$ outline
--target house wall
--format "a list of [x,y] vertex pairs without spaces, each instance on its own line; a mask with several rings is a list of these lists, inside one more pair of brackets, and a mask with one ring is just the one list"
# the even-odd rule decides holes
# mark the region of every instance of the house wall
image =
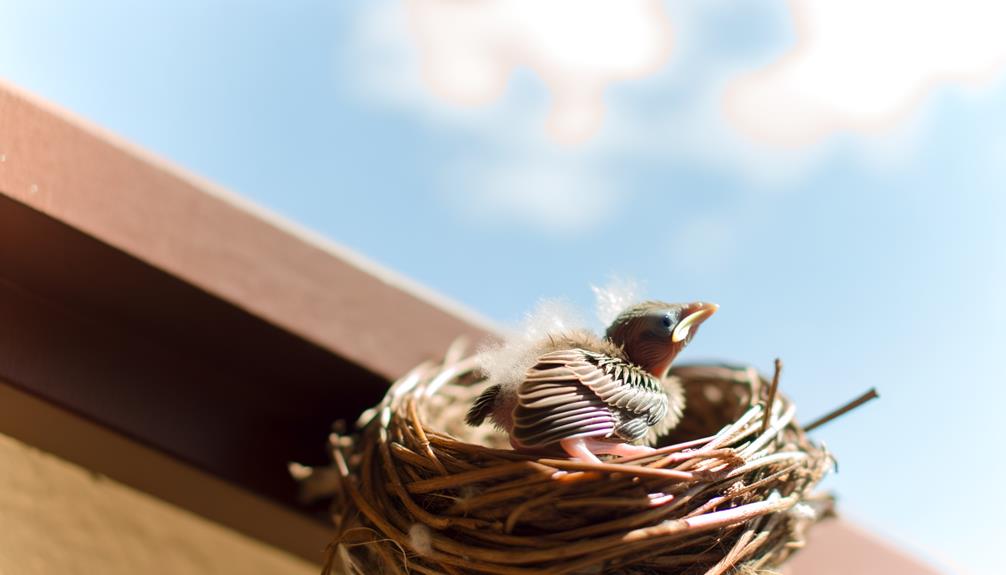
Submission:
[[317,566],[88,470],[55,457],[5,435],[0,435],[0,574],[39,575],[55,573],[72,574],[227,574],[317,574]]

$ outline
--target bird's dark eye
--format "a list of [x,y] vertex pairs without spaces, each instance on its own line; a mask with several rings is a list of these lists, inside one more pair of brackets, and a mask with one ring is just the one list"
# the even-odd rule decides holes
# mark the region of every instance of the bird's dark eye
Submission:
[[665,328],[670,328],[673,322],[670,314],[665,314],[662,319],[662,323]]

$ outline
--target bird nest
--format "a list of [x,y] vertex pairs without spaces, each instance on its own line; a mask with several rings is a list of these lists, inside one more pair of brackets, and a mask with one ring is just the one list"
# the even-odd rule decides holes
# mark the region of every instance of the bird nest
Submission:
[[682,422],[669,435],[661,438],[653,454],[589,463],[554,455],[525,454],[509,450],[506,435],[487,427],[471,428],[463,423],[465,411],[486,385],[474,361],[456,345],[441,363],[425,363],[392,385],[382,403],[364,414],[354,435],[332,434],[331,449],[340,486],[332,511],[338,534],[330,549],[326,571],[371,575],[376,573],[621,574],[685,574],[754,573],[777,566],[803,544],[804,529],[831,511],[831,498],[814,493],[815,486],[833,465],[829,453],[810,439],[796,422],[794,405],[753,369],[701,364],[673,369],[671,374],[681,379],[688,401]]

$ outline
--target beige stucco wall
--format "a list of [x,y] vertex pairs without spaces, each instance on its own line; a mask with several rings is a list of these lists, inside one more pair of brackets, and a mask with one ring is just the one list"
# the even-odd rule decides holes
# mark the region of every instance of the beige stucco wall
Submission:
[[317,574],[318,567],[107,478],[33,448],[7,436],[0,435],[0,575],[97,574],[230,574]]

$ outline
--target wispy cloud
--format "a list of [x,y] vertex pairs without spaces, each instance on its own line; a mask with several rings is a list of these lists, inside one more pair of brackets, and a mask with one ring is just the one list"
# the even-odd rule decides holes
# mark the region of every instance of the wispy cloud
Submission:
[[[459,132],[478,141],[478,146],[442,168],[443,196],[455,210],[479,224],[525,226],[547,235],[575,235],[587,232],[618,209],[619,197],[602,167],[604,150],[596,139],[569,145],[594,129],[603,112],[599,106],[588,110],[586,96],[590,84],[596,89],[659,56],[652,45],[649,56],[641,43],[659,41],[628,38],[628,46],[617,50],[613,39],[620,35],[645,37],[655,25],[642,16],[655,9],[655,2],[630,2],[625,15],[608,14],[616,5],[603,2],[570,3],[564,0],[530,3],[495,0],[474,0],[460,3],[429,0],[376,1],[364,11],[353,55],[359,75],[361,96],[391,107],[408,111],[424,121]],[[543,79],[551,101],[546,111],[538,99],[499,98],[517,66],[529,68]],[[559,17],[573,9],[584,11],[585,16],[566,26]],[[595,29],[606,17],[615,27],[602,33]],[[598,59],[598,68],[592,71],[583,59]],[[553,44],[564,37],[569,41],[567,47]],[[622,55],[601,57],[606,49]]]
[[[946,81],[980,81],[997,75],[1006,61],[1006,35],[997,34],[996,24],[1005,20],[1006,8],[981,0],[873,3],[814,0],[745,4],[780,20],[797,22],[798,43],[784,50],[780,34],[764,35],[754,42],[776,43],[753,56],[725,52],[718,47],[732,30],[709,25],[736,3],[682,0],[678,2],[579,0],[467,0],[375,0],[364,9],[366,18],[353,54],[368,97],[408,111],[438,126],[457,130],[479,144],[443,168],[444,195],[456,210],[481,222],[510,225],[517,222],[546,233],[583,234],[623,207],[629,194],[618,188],[623,161],[699,167],[744,178],[751,189],[777,190],[795,187],[838,147],[852,143],[868,166],[876,169],[906,155],[926,132],[916,111],[930,89]],[[625,79],[646,76],[649,99],[641,106],[624,90],[601,92]],[[541,81],[549,104],[514,88],[529,72]],[[729,253],[730,237],[715,233],[719,256]],[[716,226],[697,223],[688,235],[707,233]],[[829,136],[849,132],[866,134],[837,139]]]
[[617,81],[642,76],[655,70],[665,62],[671,47],[671,31],[661,3],[656,0],[535,0],[470,0],[463,2],[447,0],[405,0],[408,28],[419,52],[423,79],[429,88],[445,100],[462,105],[482,104],[499,98],[515,69],[525,67],[534,71],[547,86],[552,101],[547,120],[548,131],[559,141],[574,143],[596,134],[604,115],[602,95],[607,86]]
[[981,0],[888,0],[880,3],[867,0],[791,0],[798,38],[796,47],[773,64],[737,78],[726,91],[726,112],[734,124],[746,133],[770,144],[804,145],[840,131],[884,132],[906,119],[935,87],[952,83],[981,83],[999,74],[1006,65],[1006,34],[1001,33],[1006,17],[1006,4]]

